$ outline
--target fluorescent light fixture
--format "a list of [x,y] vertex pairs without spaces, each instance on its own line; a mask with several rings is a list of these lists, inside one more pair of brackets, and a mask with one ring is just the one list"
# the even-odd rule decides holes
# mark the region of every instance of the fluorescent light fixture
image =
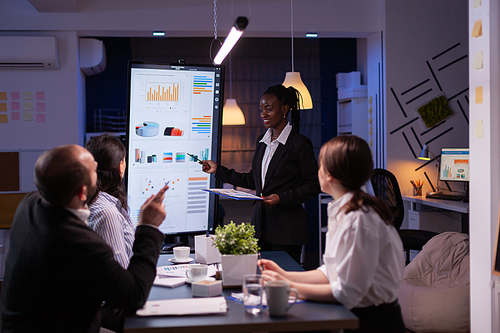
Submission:
[[153,36],[165,36],[165,32],[161,31],[154,31],[153,34]]
[[318,34],[316,33],[306,33],[305,37],[306,36],[308,38],[317,38],[318,36]]
[[214,59],[214,65],[220,65],[232,49],[243,33],[248,23],[248,18],[240,16],[236,19],[235,23],[231,29],[229,34],[226,38],[222,46],[217,54]]
[[237,101],[234,99],[227,99],[223,107],[223,125],[244,125],[245,123],[245,119],[244,115],[242,111],[237,104]]

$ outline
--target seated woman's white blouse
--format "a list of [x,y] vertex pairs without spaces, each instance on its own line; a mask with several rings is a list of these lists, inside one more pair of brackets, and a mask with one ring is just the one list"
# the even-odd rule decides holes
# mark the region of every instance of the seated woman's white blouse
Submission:
[[373,209],[364,206],[360,209],[345,214],[340,210],[352,197],[354,193],[350,192],[340,198],[328,204],[328,230],[326,237],[324,264],[318,269],[326,275],[330,283],[333,295],[337,300],[349,309],[394,302],[397,298],[404,268],[404,253],[402,243],[396,229],[392,225],[387,225]]

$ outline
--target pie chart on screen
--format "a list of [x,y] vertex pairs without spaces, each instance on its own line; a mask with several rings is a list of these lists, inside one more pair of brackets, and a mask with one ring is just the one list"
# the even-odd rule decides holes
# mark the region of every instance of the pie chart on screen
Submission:
[[138,136],[147,137],[152,137],[158,135],[159,131],[159,124],[155,122],[149,121],[144,121],[143,123],[135,126],[135,131]]

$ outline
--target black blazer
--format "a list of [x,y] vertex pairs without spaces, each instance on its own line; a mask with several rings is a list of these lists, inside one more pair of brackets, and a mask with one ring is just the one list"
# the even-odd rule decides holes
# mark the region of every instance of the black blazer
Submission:
[[253,222],[256,228],[256,237],[263,239],[272,244],[281,245],[302,245],[308,243],[307,216],[302,203],[320,194],[320,187],[317,175],[318,166],[310,139],[293,130],[292,130],[284,146],[280,143],[274,154],[267,170],[264,188],[262,188],[261,172],[262,168],[262,161],[266,147],[266,143],[259,143],[264,134],[257,139],[255,154],[253,158],[251,171],[247,173],[241,173],[223,166],[218,166],[215,176],[223,181],[237,186],[256,190],[258,196],[276,194],[280,197],[280,203],[272,207],[265,206],[259,201],[254,201]]
[[2,332],[87,332],[103,301],[110,305],[133,311],[143,306],[147,298],[156,273],[156,263],[164,236],[155,228],[148,226],[137,226],[132,258],[128,269],[124,270],[114,259],[112,249],[92,230],[68,210],[45,205],[36,191],[27,195],[19,205],[15,215],[10,234],[10,249],[7,255],[3,286],[1,294],[2,320]]

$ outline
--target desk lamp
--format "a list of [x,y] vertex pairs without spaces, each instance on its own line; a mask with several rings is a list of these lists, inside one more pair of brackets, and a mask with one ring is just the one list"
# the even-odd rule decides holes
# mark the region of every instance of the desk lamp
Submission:
[[430,160],[432,159],[428,156],[430,155],[435,159],[436,163],[437,172],[436,175],[436,192],[427,192],[429,193],[426,193],[431,195],[440,193],[439,180],[439,176],[440,172],[439,167],[439,161],[438,159],[432,152],[429,148],[427,144],[424,144],[422,151],[418,159],[423,160]]

